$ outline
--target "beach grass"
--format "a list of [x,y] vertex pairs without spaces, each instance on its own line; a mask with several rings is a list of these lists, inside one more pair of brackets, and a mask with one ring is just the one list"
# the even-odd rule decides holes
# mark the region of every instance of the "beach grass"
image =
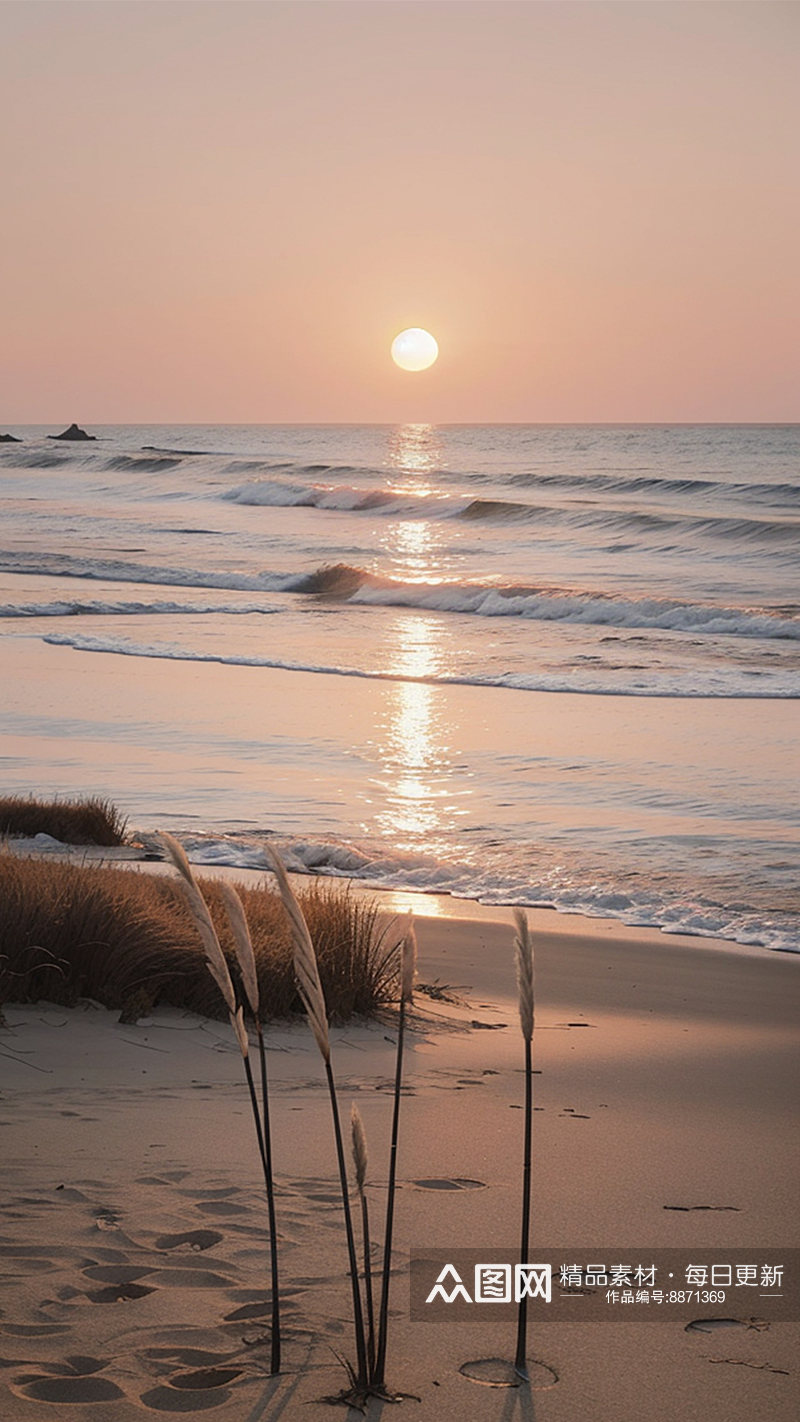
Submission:
[[42,800],[32,797],[6,796],[0,798],[0,835],[15,838],[31,838],[39,834],[46,834],[63,843],[107,847],[117,847],[125,843],[126,819],[111,801],[97,797],[72,800],[64,799]]
[[[100,865],[78,865],[0,853],[0,1003],[47,1000],[67,1006],[87,997],[133,1021],[159,1006],[171,1006],[215,1018],[226,1016],[219,992],[209,975],[200,938],[180,887],[170,878]],[[338,1021],[373,1015],[394,997],[398,964],[385,945],[376,905],[357,898],[346,885],[313,884],[301,895],[304,913],[314,937],[321,978],[331,1019]],[[252,887],[239,890],[253,943],[262,1020],[286,1020],[302,1014],[303,1006],[294,978],[291,935],[278,895],[267,887]],[[220,881],[199,881],[235,982],[241,977]]]

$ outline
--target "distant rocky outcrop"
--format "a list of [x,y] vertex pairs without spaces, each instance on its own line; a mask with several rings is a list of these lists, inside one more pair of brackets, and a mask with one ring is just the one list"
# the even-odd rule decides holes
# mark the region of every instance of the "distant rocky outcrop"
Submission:
[[2,433],[0,436],[0,443],[15,442],[23,442],[18,438],[9,433]]
[[55,435],[49,435],[48,438],[53,439],[75,441],[83,441],[94,440],[97,438],[91,435],[73,423],[62,433]]

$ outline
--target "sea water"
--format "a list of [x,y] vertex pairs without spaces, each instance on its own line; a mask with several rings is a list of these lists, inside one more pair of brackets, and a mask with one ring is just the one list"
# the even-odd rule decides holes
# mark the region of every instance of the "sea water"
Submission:
[[3,701],[5,792],[108,794],[142,830],[167,827],[180,834],[200,863],[263,866],[265,839],[275,836],[291,865],[386,886],[447,892],[485,902],[535,904],[784,949],[797,948],[796,705],[800,651],[797,580],[800,495],[800,426],[334,426],[98,426],[93,443],[54,443],[44,428],[14,428],[22,443],[0,446],[0,614],[4,640],[38,644],[36,689],[7,682]]

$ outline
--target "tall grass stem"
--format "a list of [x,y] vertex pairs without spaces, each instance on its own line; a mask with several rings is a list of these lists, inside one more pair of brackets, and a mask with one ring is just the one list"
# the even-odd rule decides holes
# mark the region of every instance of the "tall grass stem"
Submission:
[[335,1085],[332,1067],[326,1005],[320,979],[315,949],[302,909],[291,887],[282,861],[273,847],[267,846],[282,900],[291,927],[294,949],[294,965],[298,988],[314,1036],[324,1061],[330,1098],[341,1187],[352,1294],[357,1365],[356,1388],[365,1388],[368,1380],[364,1324],[349,1196],[349,1189]]
[[329,1058],[325,1064],[331,1104],[342,1195],[352,1294],[357,1365],[356,1387],[364,1387],[368,1379],[364,1323],[360,1292],[357,1260],[349,1196],[349,1189],[335,1085],[331,1063]]
[[402,1068],[406,999],[401,997],[399,1012],[394,1093],[386,1216],[376,1359],[372,1382],[381,1389],[385,1384],[385,1367],[388,1336],[388,1317],[396,1171],[400,1095],[402,1080]]
[[[524,1065],[525,1087],[522,1202],[520,1265],[529,1264],[531,1207],[533,1088],[532,1048],[535,1024],[534,965],[533,947],[526,914],[518,908],[514,913],[517,932],[515,951],[519,1001],[520,1026],[524,1040]],[[527,1363],[527,1295],[523,1289],[518,1305],[518,1319],[515,1364],[515,1370],[524,1380],[529,1378]]]
[[368,1202],[365,1189],[368,1159],[365,1133],[362,1119],[357,1106],[353,1104],[351,1111],[352,1143],[357,1185],[361,1204],[364,1268],[365,1298],[367,1321],[366,1329],[367,1333],[366,1343],[369,1378],[373,1378],[375,1367],[375,1324],[372,1282],[371,1245]]

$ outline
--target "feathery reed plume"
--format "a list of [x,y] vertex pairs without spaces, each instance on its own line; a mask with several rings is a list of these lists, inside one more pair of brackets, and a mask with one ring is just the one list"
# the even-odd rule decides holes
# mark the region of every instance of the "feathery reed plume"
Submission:
[[241,900],[235,889],[227,881],[220,881],[219,886],[233,934],[234,948],[247,998],[254,1021],[259,1022],[259,991],[254,952],[247,922]]
[[324,1061],[331,1105],[342,1196],[352,1295],[357,1366],[352,1395],[362,1397],[368,1385],[367,1359],[363,1316],[342,1134],[331,1058],[326,1006],[320,980],[315,950],[301,907],[291,887],[282,860],[269,844],[267,848],[277,880],[280,894],[290,924],[294,947],[294,964],[298,987],[312,1031]]
[[417,945],[413,916],[409,912],[400,946],[400,995],[389,1171],[381,1291],[376,1358],[372,1376],[373,1385],[378,1389],[385,1389],[385,1366],[388,1337],[388,1314],[396,1173],[397,1150],[406,1004],[413,1002],[413,988],[416,969]]
[[[187,856],[178,842],[166,832],[158,835],[170,861],[180,874],[191,915],[202,941],[208,968],[223,995],[242,1056],[269,1205],[272,1189],[271,1159],[268,1151],[249,1058],[249,1042],[244,1022],[244,1008],[237,1005],[235,992],[225,956],[205,901],[192,872]],[[249,966],[242,974],[249,997],[254,982],[257,1007],[257,984],[253,951],[242,907],[237,895],[230,891],[236,901],[234,906],[223,889],[223,897],[230,912],[232,907],[231,921],[239,961],[252,959],[252,975]],[[275,1247],[274,1212],[270,1210],[272,1274],[272,1314],[271,1371],[276,1374],[280,1368],[280,1334]],[[261,1077],[266,1102],[265,1075]],[[262,1073],[265,1072],[262,1042]]]
[[371,1248],[368,1205],[365,1188],[368,1160],[365,1131],[359,1108],[353,1103],[351,1107],[351,1119],[352,1149],[358,1190],[361,1204],[367,1325],[367,1355],[370,1378],[374,1372],[375,1356],[374,1309],[373,1304],[371,1258]]
[[280,895],[290,924],[294,948],[293,962],[298,989],[313,1033],[326,1066],[330,1064],[330,1047],[326,1007],[313,943],[300,905],[289,883],[283,863],[275,850],[268,845],[267,850],[278,884]]
[[[531,1161],[533,1094],[532,1069],[532,1042],[534,1030],[534,966],[533,949],[526,914],[520,909],[514,909],[514,918],[517,929],[515,952],[518,987],[520,1023],[525,1045],[525,1100],[522,1210],[520,1264],[528,1264],[531,1202]],[[518,1321],[515,1371],[525,1379],[529,1378],[526,1356],[527,1298],[524,1291],[518,1305]]]
[[365,1132],[362,1119],[357,1105],[351,1104],[351,1121],[352,1147],[357,1187],[361,1192],[365,1185],[368,1161]]
[[159,837],[170,861],[182,877],[187,902],[196,928],[201,938],[209,971],[219,987],[232,1020],[237,1007],[234,989],[227,963],[205,901],[195,879],[187,857],[181,845],[169,834],[162,832]]
[[514,909],[514,918],[519,935],[515,940],[515,957],[519,998],[519,1010],[521,1029],[525,1040],[531,1040],[534,1029],[534,970],[533,949],[526,915],[521,909]]
[[243,1007],[239,1006],[235,1012],[231,1016],[231,1021],[242,1055],[243,1061],[247,1062],[249,1057],[249,1041],[246,1029],[244,1023],[244,1018]]
[[[261,1133],[258,1129],[258,1114],[256,1109],[256,1125],[263,1168],[269,1221],[272,1313],[271,1326],[271,1374],[279,1374],[281,1353],[279,1281],[277,1253],[277,1233],[266,1054],[263,1032],[259,1012],[260,1000],[255,956],[248,924],[239,894],[229,883],[221,881],[220,889],[232,931],[235,952],[257,1035],[261,1074]],[[246,1074],[248,1068],[247,1053],[243,1052]],[[241,1017],[243,1030],[243,1011],[241,1007],[236,1017]],[[255,1099],[255,1090],[251,1087],[251,1105]]]
[[410,912],[407,919],[407,925],[401,948],[401,1001],[411,1004],[413,1003],[413,991],[416,974],[417,956],[417,945],[416,934],[413,922],[413,916]]

